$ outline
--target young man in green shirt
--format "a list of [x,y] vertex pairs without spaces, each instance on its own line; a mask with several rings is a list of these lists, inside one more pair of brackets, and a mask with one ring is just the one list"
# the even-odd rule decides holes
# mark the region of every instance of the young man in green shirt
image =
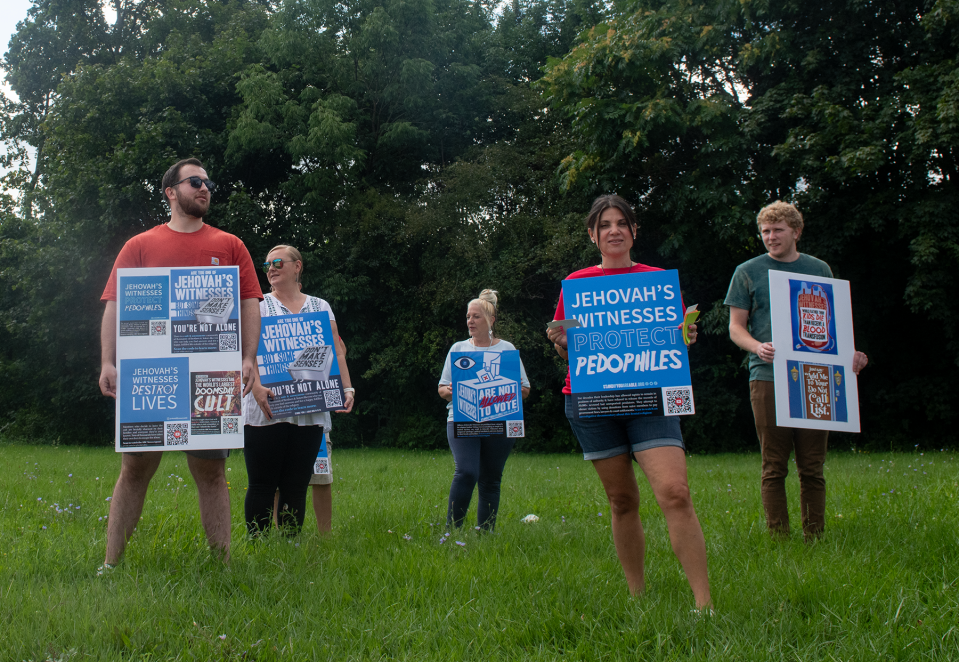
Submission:
[[[768,270],[775,270],[831,278],[834,274],[825,262],[798,252],[797,244],[803,229],[803,217],[793,205],[777,201],[759,211],[757,222],[767,253],[739,265],[735,271],[724,303],[730,307],[729,335],[736,345],[750,353],[750,397],[762,454],[762,500],[768,527],[773,535],[788,535],[789,525],[785,486],[790,453],[794,448],[800,483],[800,504],[804,536],[809,540],[820,536],[825,526],[825,484],[823,469],[827,449],[828,431],[778,427],[776,421],[773,369],[774,348],[772,343]],[[852,370],[857,374],[869,361],[863,352],[855,352]]]

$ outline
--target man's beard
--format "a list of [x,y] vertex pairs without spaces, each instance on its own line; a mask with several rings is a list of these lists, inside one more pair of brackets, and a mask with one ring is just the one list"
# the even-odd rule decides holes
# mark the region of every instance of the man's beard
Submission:
[[209,206],[209,201],[205,201],[205,205],[193,198],[185,198],[183,199],[178,199],[179,206],[183,214],[194,217],[203,218],[208,210]]

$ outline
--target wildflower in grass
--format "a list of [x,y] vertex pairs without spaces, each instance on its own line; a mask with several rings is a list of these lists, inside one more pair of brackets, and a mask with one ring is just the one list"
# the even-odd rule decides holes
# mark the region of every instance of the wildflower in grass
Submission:
[[46,530],[48,528],[44,525],[40,528],[42,528],[42,530]]
[[534,514],[529,514],[520,520],[524,523],[531,523],[539,521],[539,517]]
[[112,496],[110,497],[106,497],[105,501],[110,501],[112,500]]
[[226,635],[224,634],[219,635],[219,637],[221,640],[225,640],[226,639]]
[[465,546],[465,542],[457,541],[455,541],[458,546],[466,547]]
[[67,475],[69,476],[67,477],[72,477],[72,473]]
[[403,537],[403,539],[408,541],[412,539],[412,537],[408,534],[404,534]]

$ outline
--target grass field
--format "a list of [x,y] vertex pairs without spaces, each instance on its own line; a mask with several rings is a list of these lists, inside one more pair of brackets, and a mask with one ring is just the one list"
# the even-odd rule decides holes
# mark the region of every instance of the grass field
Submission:
[[[647,595],[630,600],[612,545],[607,505],[592,467],[576,456],[516,455],[507,463],[498,531],[490,537],[464,530],[440,544],[452,464],[449,453],[349,450],[334,453],[334,533],[319,538],[314,519],[295,541],[277,536],[255,545],[245,542],[242,518],[246,474],[241,452],[227,461],[233,500],[233,562],[227,567],[211,558],[200,526],[194,487],[182,454],[167,454],[152,484],[143,518],[123,563],[105,578],[95,576],[103,556],[108,502],[120,463],[113,450],[0,444],[0,618],[0,660],[556,660],[959,660],[959,556],[957,464],[952,453],[832,454],[827,463],[829,524],[823,541],[805,546],[798,531],[798,485],[789,477],[794,533],[789,541],[773,542],[765,532],[759,500],[759,455],[691,456],[688,465],[694,499],[707,539],[715,616],[697,619],[690,590],[669,547],[664,522],[645,483],[641,510],[647,533]],[[541,517],[534,525],[519,522],[529,512]]]

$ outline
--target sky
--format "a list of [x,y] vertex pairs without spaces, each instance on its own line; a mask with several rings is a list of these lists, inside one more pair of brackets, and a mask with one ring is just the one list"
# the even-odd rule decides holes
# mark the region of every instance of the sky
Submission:
[[[0,5],[0,53],[6,53],[10,39],[15,32],[17,23],[25,19],[32,0],[1,0]],[[6,95],[16,98],[12,91],[6,83],[4,70],[0,69],[0,87]],[[0,169],[0,176],[5,173],[5,169]]]
[[[8,49],[10,39],[16,31],[17,23],[26,19],[28,11],[32,5],[32,0],[0,0],[0,54],[5,54]],[[0,88],[6,94],[15,99],[15,95],[6,83],[4,70],[0,69]],[[113,11],[108,11],[108,15],[113,15]],[[4,170],[0,170],[1,175]]]
[[[25,19],[27,15],[28,10],[32,4],[31,0],[3,0],[0,3],[0,52],[6,53],[10,39],[15,32],[17,23]],[[4,92],[9,93],[10,91],[4,79],[2,85]]]

